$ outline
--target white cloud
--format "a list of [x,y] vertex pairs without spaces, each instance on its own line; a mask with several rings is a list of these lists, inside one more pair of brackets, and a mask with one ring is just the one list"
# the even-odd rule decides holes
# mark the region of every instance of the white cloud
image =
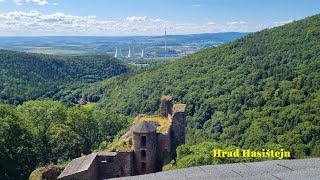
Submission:
[[246,32],[250,31],[249,27],[249,23],[245,21],[229,21],[231,22],[227,22],[226,25],[226,29],[228,29],[228,31],[244,32],[245,30]]
[[237,21],[221,24],[210,21],[204,22],[177,23],[157,18],[153,18],[145,16],[133,16],[117,19],[99,19],[95,16],[77,16],[59,12],[47,14],[36,11],[22,12],[24,11],[14,11],[0,14],[0,34],[7,35],[34,35],[38,36],[43,35],[123,35],[162,35],[164,31],[168,31],[169,34],[187,34],[208,33],[234,31],[249,31],[248,23],[244,21]]
[[49,3],[47,1],[43,0],[26,0],[26,2],[30,2],[37,3],[39,5],[48,5]]
[[134,16],[130,16],[132,17],[128,17],[127,16],[126,21],[131,22],[142,22],[149,21],[149,18],[146,16],[142,17]]
[[201,7],[203,5],[199,4],[196,4],[192,5],[192,7]]
[[238,25],[248,25],[248,23],[244,21],[234,21],[230,22],[227,22],[227,25],[231,26]]
[[227,22],[227,25],[232,25],[230,26],[238,24],[238,22]]
[[13,2],[17,5],[24,5],[22,4],[26,2],[27,3],[32,2],[30,3],[35,3],[42,6],[44,5],[48,5],[49,3],[45,0],[13,0]]
[[52,5],[57,6],[60,4],[56,2],[54,3],[52,3]]
[[17,5],[23,5],[23,0],[13,0],[13,2]]
[[129,22],[160,22],[163,20],[159,19],[153,19],[149,18],[146,16],[141,17],[137,16],[133,16],[129,17],[126,17],[125,20]]
[[5,2],[5,0],[0,0],[0,4],[2,2]]
[[280,26],[293,22],[293,20],[289,20],[285,21],[275,22],[272,24],[277,27],[278,26]]
[[239,24],[246,25],[248,25],[248,22],[242,21],[240,21]]

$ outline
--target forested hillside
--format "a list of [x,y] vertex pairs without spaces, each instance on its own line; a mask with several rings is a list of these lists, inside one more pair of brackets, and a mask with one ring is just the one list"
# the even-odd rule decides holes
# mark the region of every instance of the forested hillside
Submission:
[[80,107],[76,106],[68,108],[57,101],[47,100],[27,101],[37,99],[46,99],[63,100],[63,104],[72,105],[78,101],[82,93],[81,89],[86,87],[91,83],[105,79],[130,71],[131,68],[124,63],[118,60],[108,56],[74,56],[66,57],[35,54],[6,51],[0,51],[0,103],[14,104],[15,106],[0,104],[0,179],[27,179],[32,171],[37,167],[51,163],[57,163],[62,164],[73,158],[79,157],[82,154],[88,154],[97,149],[111,142],[116,135],[129,124],[126,117],[107,110],[94,110],[89,106]]
[[128,72],[129,67],[120,61],[108,56],[75,56],[65,57],[34,54],[0,50],[0,103],[19,104],[27,100],[31,100],[39,98],[44,98],[59,99],[64,96],[65,101],[69,103],[76,100],[74,97],[80,93],[72,91],[88,83],[100,81],[125,72]]
[[[253,149],[270,148],[283,148],[291,151],[294,158],[310,156],[320,156],[320,25],[320,14],[276,28],[264,30],[219,47],[207,49],[190,56],[166,65],[155,67],[134,75],[123,75],[96,84],[86,91],[89,95],[102,97],[99,103],[100,108],[109,107],[127,115],[135,115],[139,113],[151,113],[157,111],[159,104],[159,96],[164,95],[173,95],[174,101],[187,103],[188,144],[192,145],[202,141],[216,142],[234,146]],[[184,162],[183,157],[188,159],[180,167],[210,163],[202,160],[201,153],[193,154],[191,150],[186,152],[178,151],[178,162]],[[208,151],[199,151],[204,153],[207,157]],[[198,161],[192,159],[198,157]]]
[[97,149],[104,149],[106,144],[111,142],[118,132],[127,127],[129,123],[126,117],[107,110],[95,110],[81,106],[77,106],[68,108],[62,105],[60,102],[48,100],[42,101],[28,101],[17,107],[0,104],[0,179],[13,180],[22,180],[27,179],[32,171],[37,167],[46,165],[50,163],[54,163],[63,164],[69,160],[81,156],[81,154],[89,154]]

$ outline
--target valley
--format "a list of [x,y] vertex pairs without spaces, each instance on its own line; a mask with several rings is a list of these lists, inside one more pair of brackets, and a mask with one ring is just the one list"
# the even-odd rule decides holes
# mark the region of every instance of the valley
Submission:
[[[108,149],[117,149],[121,138],[134,123],[134,117],[144,113],[146,118],[151,114],[159,114],[160,96],[172,95],[172,102],[186,104],[185,130],[186,134],[185,143],[176,148],[177,157],[164,165],[161,170],[169,170],[202,165],[270,160],[266,158],[215,158],[211,152],[214,148],[230,151],[237,149],[249,149],[253,151],[264,149],[290,151],[293,159],[316,157],[320,157],[320,52],[319,47],[320,31],[319,27],[320,15],[316,15],[278,27],[264,30],[236,38],[228,43],[214,44],[211,40],[196,43],[197,52],[175,59],[144,66],[139,63],[133,65],[130,60],[113,58],[111,53],[116,45],[109,46],[98,37],[91,37],[89,42],[79,37],[59,37],[55,40],[49,39],[46,45],[42,43],[36,44],[39,39],[31,37],[24,40],[34,45],[19,44],[20,40],[10,39],[11,44],[1,40],[1,47],[5,49],[0,51],[0,158],[1,164],[7,164],[0,167],[0,179],[27,179],[32,171],[40,167],[54,164],[63,169],[73,158]],[[129,39],[121,40],[122,36],[109,41],[115,40],[125,47],[133,41],[142,46],[145,40]],[[162,41],[152,40],[154,47],[163,48]],[[183,42],[182,36],[178,46],[193,45]],[[83,40],[81,45],[75,45],[79,38]],[[81,106],[80,99],[89,103]],[[51,48],[54,44],[61,44],[56,48]],[[64,43],[56,43],[62,38]],[[179,42],[178,35],[174,40]],[[30,53],[40,52],[45,54]]]

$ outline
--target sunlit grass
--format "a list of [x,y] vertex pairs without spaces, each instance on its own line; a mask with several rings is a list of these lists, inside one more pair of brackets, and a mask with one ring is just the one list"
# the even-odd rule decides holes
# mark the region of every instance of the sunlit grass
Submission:
[[137,124],[143,121],[148,121],[158,125],[157,129],[157,133],[167,134],[171,123],[168,118],[169,117],[165,117],[157,115],[139,115],[135,120],[133,123],[133,124]]
[[88,102],[86,105],[83,105],[84,108],[89,109],[93,109],[94,107],[97,103]]

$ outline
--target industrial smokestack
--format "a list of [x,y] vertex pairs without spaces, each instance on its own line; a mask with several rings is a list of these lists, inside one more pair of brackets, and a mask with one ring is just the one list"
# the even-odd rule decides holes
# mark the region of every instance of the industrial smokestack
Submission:
[[147,58],[147,53],[145,49],[143,47],[142,51],[141,58]]
[[122,51],[121,53],[121,48],[116,47],[116,49],[115,56],[113,57],[118,58],[123,58]]
[[129,47],[128,59],[129,58],[136,58],[136,56],[135,52],[134,47]]
[[165,30],[165,50],[167,50],[167,32]]

